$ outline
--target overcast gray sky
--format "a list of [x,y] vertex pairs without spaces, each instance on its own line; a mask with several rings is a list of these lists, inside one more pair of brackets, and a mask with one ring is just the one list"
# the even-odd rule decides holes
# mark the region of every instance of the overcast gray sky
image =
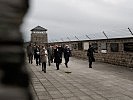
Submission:
[[128,26],[133,32],[133,0],[31,0],[30,3],[30,7],[29,11],[24,20],[24,22],[21,29],[24,35],[24,36],[25,41],[30,41],[30,34],[31,34],[30,30],[35,27],[39,25],[49,30],[47,31],[48,35],[48,39],[51,41],[56,41],[54,40],[62,41],[62,38],[64,41],[68,40],[67,37],[68,37],[72,40],[77,39],[73,36],[77,36],[80,39],[87,39],[86,35],[93,39],[101,38],[105,38],[103,34],[102,35],[103,30],[107,35],[109,38],[116,37],[130,37],[132,36],[128,30]]

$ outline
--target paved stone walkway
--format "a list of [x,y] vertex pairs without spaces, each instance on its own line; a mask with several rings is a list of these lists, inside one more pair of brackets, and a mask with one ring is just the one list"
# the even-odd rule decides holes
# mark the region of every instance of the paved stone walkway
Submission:
[[[41,66],[37,66],[36,67],[35,62],[32,64],[28,64],[29,66],[29,70],[31,74],[32,79],[31,88],[32,88],[35,99],[36,100],[133,100],[133,70],[120,66],[96,62],[93,64],[93,68],[92,69],[88,68],[88,62],[86,61],[73,58],[71,58],[69,64],[69,68],[65,68],[64,61],[63,62],[60,66],[60,70],[57,71],[53,62],[51,66],[47,66],[47,73],[45,73],[41,70]],[[65,73],[67,72],[72,72],[70,73]]]

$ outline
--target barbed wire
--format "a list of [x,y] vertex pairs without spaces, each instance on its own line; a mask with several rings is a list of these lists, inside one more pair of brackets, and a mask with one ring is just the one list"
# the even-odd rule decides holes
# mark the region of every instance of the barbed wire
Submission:
[[[75,33],[77,32],[73,33],[66,33],[65,32],[64,37],[61,37],[50,39],[49,42],[58,42],[73,41],[88,40],[98,39],[115,38],[116,36],[116,38],[120,37],[120,38],[128,36],[129,38],[129,36],[133,36],[131,33],[132,33],[133,28],[129,28],[127,27],[128,28],[123,28],[111,30],[107,30],[99,32],[93,33],[84,33],[86,32],[82,33]],[[130,29],[130,32],[129,30]]]

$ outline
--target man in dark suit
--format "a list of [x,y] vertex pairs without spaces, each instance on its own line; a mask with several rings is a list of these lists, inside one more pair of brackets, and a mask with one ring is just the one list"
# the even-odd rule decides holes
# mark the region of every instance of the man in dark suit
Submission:
[[89,50],[88,48],[87,54],[89,62],[89,68],[92,68],[92,62],[95,62],[94,53],[93,55],[94,51],[94,49],[90,44],[89,46]]
[[64,49],[64,56],[66,68],[68,68],[69,57],[71,56],[71,52],[69,46],[67,44]]
[[58,45],[58,48],[60,53],[61,59],[61,64],[62,62],[62,56],[64,49],[61,45]]
[[59,70],[59,66],[62,60],[62,52],[60,50],[60,46],[59,48],[57,44],[54,49],[54,63],[56,63],[56,67],[58,71]]
[[40,58],[40,47],[38,46],[36,46],[35,51],[34,49],[36,63],[36,66],[41,65]]

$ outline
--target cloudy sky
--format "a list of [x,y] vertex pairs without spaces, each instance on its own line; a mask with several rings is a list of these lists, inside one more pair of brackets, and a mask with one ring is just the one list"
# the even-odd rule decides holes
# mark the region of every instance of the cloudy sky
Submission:
[[87,35],[92,39],[106,38],[103,34],[103,30],[109,38],[120,37],[130,37],[132,36],[128,30],[128,26],[133,32],[133,8],[132,3],[133,5],[133,0],[30,0],[30,8],[24,20],[24,22],[21,29],[23,33],[25,41],[30,41],[30,34],[31,34],[30,30],[38,25],[48,29],[47,34],[48,32],[48,37],[49,41],[68,41],[68,37],[71,40],[76,40],[75,36],[79,38],[80,40],[85,39],[87,39],[86,35]]

